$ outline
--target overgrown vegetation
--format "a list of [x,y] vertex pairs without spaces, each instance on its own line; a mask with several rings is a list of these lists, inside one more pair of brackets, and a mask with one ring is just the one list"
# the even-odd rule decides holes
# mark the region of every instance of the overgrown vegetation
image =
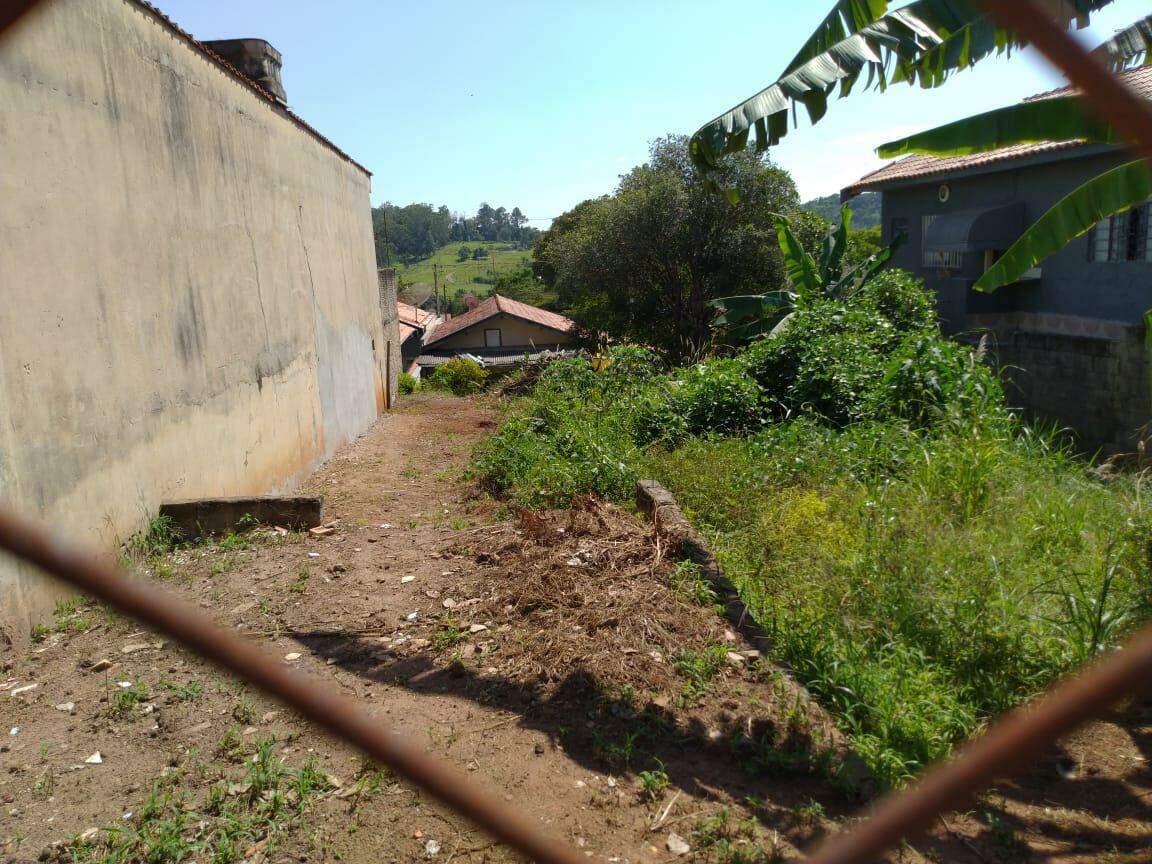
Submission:
[[401,395],[409,395],[418,391],[420,383],[415,377],[402,371],[398,376],[398,389]]
[[455,357],[435,369],[426,382],[428,388],[448,391],[458,396],[470,395],[482,391],[488,376],[487,371],[475,361],[462,357]]
[[[749,606],[772,634],[776,658],[785,661],[837,718],[883,783],[897,785],[982,725],[1077,664],[1098,655],[1148,614],[1152,525],[1140,475],[1103,480],[1047,432],[1026,428],[1006,409],[999,381],[973,349],[941,338],[930,297],[918,280],[891,270],[869,281],[850,299],[823,297],[797,309],[784,330],[730,356],[667,372],[651,352],[625,345],[600,357],[553,362],[532,394],[514,404],[501,428],[476,454],[477,475],[490,490],[529,507],[563,506],[581,492],[629,502],[636,478],[651,475],[669,487],[710,542]],[[676,657],[689,697],[708,689],[708,657]],[[690,596],[699,590],[688,567],[677,576],[677,588]]]

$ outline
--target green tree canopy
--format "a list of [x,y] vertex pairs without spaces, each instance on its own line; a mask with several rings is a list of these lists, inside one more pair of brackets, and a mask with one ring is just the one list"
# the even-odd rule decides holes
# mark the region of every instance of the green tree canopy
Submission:
[[688,156],[686,136],[670,135],[652,143],[648,161],[623,176],[614,194],[585,202],[559,217],[536,245],[534,269],[546,286],[558,294],[557,304],[587,332],[642,342],[677,360],[693,355],[708,343],[714,310],[706,304],[716,296],[760,292],[783,285],[784,272],[771,214],[796,212],[799,201],[791,175],[762,156],[747,150],[722,159],[723,182],[740,190],[740,201],[734,205],[713,194],[707,182],[695,171]]

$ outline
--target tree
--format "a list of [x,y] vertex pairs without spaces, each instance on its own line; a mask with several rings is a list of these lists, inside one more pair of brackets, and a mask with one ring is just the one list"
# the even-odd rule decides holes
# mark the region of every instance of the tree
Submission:
[[466,246],[461,246],[458,250],[457,255],[457,261],[462,262],[469,260],[472,254],[472,250]]
[[536,244],[534,271],[558,296],[557,305],[576,320],[585,332],[646,343],[677,362],[707,347],[714,310],[706,303],[719,295],[759,292],[783,285],[784,273],[771,213],[796,211],[798,196],[790,175],[761,156],[748,151],[727,157],[722,163],[723,181],[740,190],[740,202],[733,205],[714,195],[688,159],[685,136],[670,135],[651,144],[649,161],[624,175],[613,195],[585,202],[558,218]]

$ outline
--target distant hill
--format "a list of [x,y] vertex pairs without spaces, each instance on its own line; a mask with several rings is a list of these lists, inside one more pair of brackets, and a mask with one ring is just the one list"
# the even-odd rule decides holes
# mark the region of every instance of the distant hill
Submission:
[[[874,192],[865,192],[848,202],[853,214],[853,228],[867,228],[880,226],[880,195]],[[816,198],[801,203],[801,208],[817,213],[832,224],[838,222],[841,205],[838,193]]]

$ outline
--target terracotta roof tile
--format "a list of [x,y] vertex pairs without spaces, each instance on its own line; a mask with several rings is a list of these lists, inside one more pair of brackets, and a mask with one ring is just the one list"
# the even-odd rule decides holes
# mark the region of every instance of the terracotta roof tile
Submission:
[[[868,190],[878,188],[893,182],[955,172],[1039,154],[1073,149],[1085,146],[1083,141],[1050,141],[1010,146],[991,151],[963,156],[943,157],[912,155],[886,165],[868,174],[842,190],[842,197],[851,197]],[[1127,86],[1143,98],[1152,99],[1152,66],[1143,66],[1121,73],[1118,77]],[[1066,95],[1076,91],[1071,87],[1064,87],[1030,97],[1023,101],[1032,101]]]
[[440,324],[435,333],[425,344],[430,345],[501,313],[520,318],[559,332],[568,332],[573,328],[574,322],[564,316],[498,295],[493,294],[475,308],[457,317],[448,320]]
[[431,313],[416,306],[401,301],[397,301],[397,308],[398,318],[402,323],[411,325],[417,328],[423,328],[430,317]]
[[403,323],[399,323],[399,337],[401,342],[405,341],[412,335],[419,331],[416,327]]

